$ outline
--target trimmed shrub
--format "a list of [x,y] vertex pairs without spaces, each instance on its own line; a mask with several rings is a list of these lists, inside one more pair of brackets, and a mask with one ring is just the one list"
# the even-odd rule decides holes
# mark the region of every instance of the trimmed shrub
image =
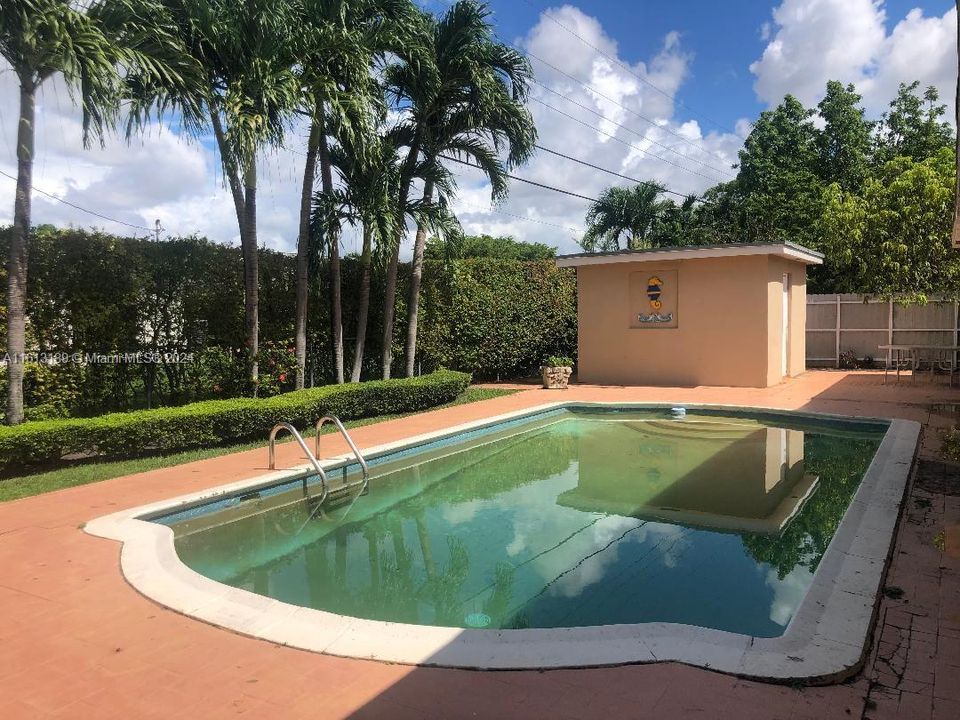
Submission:
[[576,276],[571,269],[558,268],[550,260],[525,262],[491,259],[452,261],[448,266],[433,262],[425,264],[418,356],[425,368],[446,367],[472,373],[475,377],[496,378],[536,375],[544,358],[553,355],[575,357],[577,346]]
[[70,455],[119,457],[168,452],[264,437],[277,422],[290,422],[301,430],[310,427],[325,413],[333,413],[345,420],[422,410],[451,401],[466,389],[470,381],[468,374],[442,370],[421,377],[325,386],[268,397],[204,401],[183,406],[103,415],[98,417],[31,422],[11,427],[0,427],[0,472],[33,465],[52,465]]

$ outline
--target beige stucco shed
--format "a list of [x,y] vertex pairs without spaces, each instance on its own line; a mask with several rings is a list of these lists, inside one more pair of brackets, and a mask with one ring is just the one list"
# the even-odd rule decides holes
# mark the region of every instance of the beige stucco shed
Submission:
[[576,268],[578,292],[578,380],[592,384],[768,387],[805,371],[806,266],[822,264],[823,255],[791,242],[694,246],[558,256],[557,266]]

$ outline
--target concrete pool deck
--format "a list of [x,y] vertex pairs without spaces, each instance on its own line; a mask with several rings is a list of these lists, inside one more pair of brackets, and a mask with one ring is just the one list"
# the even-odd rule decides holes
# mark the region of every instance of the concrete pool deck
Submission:
[[[802,688],[768,685],[672,663],[601,669],[487,673],[383,664],[308,653],[237,635],[174,613],[147,600],[126,583],[119,569],[119,544],[87,535],[78,527],[95,517],[264,473],[266,448],[0,504],[0,716],[5,717],[218,717],[546,717],[898,717],[960,717],[960,502],[957,469],[934,463],[938,429],[960,419],[930,407],[937,403],[960,403],[960,390],[925,383],[885,385],[872,373],[811,372],[785,385],[762,390],[719,388],[613,388],[578,386],[562,394],[562,400],[720,403],[915,420],[925,425],[920,465],[930,470],[911,482],[876,630],[865,670],[842,685]],[[363,448],[561,399],[556,391],[531,391],[360,428],[353,435]],[[294,445],[279,448],[279,466],[300,464]],[[346,451],[330,438],[330,454]]]

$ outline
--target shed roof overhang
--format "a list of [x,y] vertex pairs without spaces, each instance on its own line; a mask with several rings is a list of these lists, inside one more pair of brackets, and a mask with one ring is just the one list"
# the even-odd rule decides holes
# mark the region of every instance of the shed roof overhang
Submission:
[[809,265],[822,265],[824,255],[796,243],[784,242],[782,243],[733,243],[703,246],[682,246],[608,252],[571,254],[558,256],[556,260],[557,267],[573,267],[617,263],[632,263],[674,260],[692,260],[759,255],[777,256],[793,261]]

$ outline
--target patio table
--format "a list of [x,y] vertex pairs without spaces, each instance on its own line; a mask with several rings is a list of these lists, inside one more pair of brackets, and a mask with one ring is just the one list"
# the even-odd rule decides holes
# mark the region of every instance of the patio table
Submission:
[[[910,345],[897,344],[879,345],[878,350],[889,352],[896,371],[897,382],[899,382],[900,376],[900,371],[908,366],[916,373],[916,356],[914,352],[914,346]],[[886,383],[888,372],[890,368],[890,361],[886,361],[884,369],[884,383]]]
[[[890,352],[894,363],[898,382],[901,370],[909,366],[913,372],[912,380],[920,372],[922,359],[921,352],[930,352],[936,356],[930,358],[931,380],[937,368],[949,372],[949,384],[952,386],[954,372],[957,370],[956,354],[960,351],[960,345],[892,344],[878,346],[878,349]],[[884,381],[885,383],[890,364],[888,361],[885,365]]]

